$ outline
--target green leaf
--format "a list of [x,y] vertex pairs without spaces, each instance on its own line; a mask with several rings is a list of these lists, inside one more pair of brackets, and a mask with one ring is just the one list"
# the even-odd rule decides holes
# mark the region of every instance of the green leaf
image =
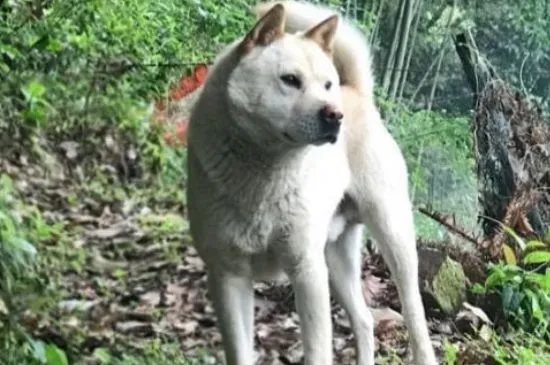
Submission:
[[10,72],[10,68],[6,63],[0,62],[0,71],[4,73],[6,73]]
[[0,298],[0,314],[4,315],[8,315],[9,313],[9,311],[4,301]]
[[69,365],[67,357],[64,351],[56,346],[51,344],[46,346],[46,354],[47,364],[50,365]]
[[503,244],[502,249],[503,249],[503,253],[506,264],[516,265],[517,263],[517,261],[516,256],[514,251],[509,245],[505,244]]
[[539,281],[539,283],[544,291],[546,292],[550,292],[550,268],[547,268],[544,275],[541,275],[541,277]]
[[514,230],[501,222],[492,218],[487,216],[483,216],[484,218],[492,221],[500,225],[504,231],[510,235],[514,240],[518,246],[522,251],[526,249],[526,244],[524,240],[518,235],[516,234]]
[[58,52],[62,50],[63,48],[63,43],[56,39],[50,39],[47,48],[48,51],[54,52]]
[[37,341],[31,340],[30,342],[29,340],[31,347],[31,351],[32,355],[34,358],[42,363],[46,363],[47,362],[46,353],[44,342],[39,340]]
[[503,283],[504,274],[500,271],[495,271],[489,275],[486,280],[485,285],[488,289],[492,288],[499,285]]
[[15,237],[14,240],[16,247],[23,251],[27,254],[33,257],[36,255],[37,251],[35,247],[29,242],[21,238],[20,238]]
[[530,289],[526,289],[525,292],[526,296],[530,299],[530,307],[531,313],[534,318],[539,319],[539,320],[544,318],[544,315],[541,308],[538,295]]
[[[36,107],[31,107],[29,110],[25,111],[25,115],[27,119],[33,121],[37,122],[42,121],[44,120],[46,115],[44,109],[41,107],[34,106]],[[34,99],[30,99],[28,100],[32,100]]]
[[512,287],[509,285],[507,285],[503,288],[502,293],[502,307],[503,311],[507,316],[512,310],[512,303],[514,295],[514,291]]
[[0,44],[0,54],[7,56],[8,58],[12,60],[16,58],[19,54],[19,51],[14,47],[8,44]]
[[27,100],[38,99],[43,96],[46,90],[45,86],[39,81],[37,80],[33,80],[23,88],[22,87],[22,91],[25,96]]
[[550,262],[550,251],[535,251],[528,254],[523,258],[523,262],[527,264],[541,264]]
[[480,295],[485,293],[486,291],[485,287],[482,285],[478,283],[474,283],[471,288],[471,292],[474,294]]
[[547,244],[541,241],[537,240],[531,240],[527,242],[526,247],[528,249],[533,249],[546,248],[547,246]]
[[93,353],[93,357],[97,359],[101,364],[107,364],[111,362],[111,356],[107,349],[101,348],[96,348]]

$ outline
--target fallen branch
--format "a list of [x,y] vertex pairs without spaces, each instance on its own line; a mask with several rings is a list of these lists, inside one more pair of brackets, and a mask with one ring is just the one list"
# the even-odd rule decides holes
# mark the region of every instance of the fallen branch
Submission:
[[468,232],[463,228],[456,225],[456,222],[450,223],[450,215],[445,215],[441,213],[423,207],[419,207],[418,210],[423,214],[427,216],[437,222],[443,226],[449,231],[474,244],[479,247],[482,243],[477,239],[476,239],[472,233]]

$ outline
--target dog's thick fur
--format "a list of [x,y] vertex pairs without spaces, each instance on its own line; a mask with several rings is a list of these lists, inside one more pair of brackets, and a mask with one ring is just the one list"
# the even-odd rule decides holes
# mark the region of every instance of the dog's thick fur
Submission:
[[411,204],[408,193],[407,170],[399,148],[384,126],[374,103],[369,49],[361,33],[330,10],[309,4],[289,1],[281,4],[263,3],[255,8],[259,20],[249,33],[226,48],[215,61],[191,115],[188,139],[188,211],[192,235],[197,249],[208,269],[209,294],[213,300],[223,338],[226,360],[229,365],[253,365],[253,280],[273,278],[284,272],[294,288],[300,323],[306,365],[332,365],[332,332],[329,288],[349,315],[357,345],[357,364],[374,365],[373,318],[363,298],[360,276],[363,224],[369,228],[391,270],[398,287],[415,362],[419,365],[436,365],[418,286],[418,266]]

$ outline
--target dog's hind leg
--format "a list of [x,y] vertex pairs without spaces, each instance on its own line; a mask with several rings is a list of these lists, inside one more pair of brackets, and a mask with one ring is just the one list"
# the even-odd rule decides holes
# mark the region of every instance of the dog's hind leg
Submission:
[[374,325],[372,315],[364,299],[361,282],[361,252],[363,225],[349,224],[336,241],[328,243],[325,250],[329,269],[329,273],[332,292],[349,317],[356,343],[357,365],[374,365]]
[[418,256],[416,246],[416,236],[411,203],[408,191],[408,176],[405,160],[395,140],[381,124],[375,123],[376,114],[370,115],[370,128],[358,154],[352,155],[353,181],[350,193],[357,205],[361,220],[366,224],[386,262],[396,283],[402,307],[402,313],[409,333],[410,343],[416,365],[437,365],[436,358],[430,338],[419,287],[418,268]]
[[382,196],[377,205],[373,206],[366,221],[368,228],[375,239],[396,283],[402,307],[402,312],[409,334],[411,347],[416,365],[437,365],[431,342],[419,289],[418,272],[418,258],[416,249],[412,215],[409,204],[405,201],[399,202],[394,198],[385,200]]
[[254,361],[253,339],[254,305],[252,279],[245,277],[235,276],[226,272],[218,272],[215,268],[208,271],[208,278],[209,294],[211,295],[222,336],[225,355],[227,365],[253,365]]

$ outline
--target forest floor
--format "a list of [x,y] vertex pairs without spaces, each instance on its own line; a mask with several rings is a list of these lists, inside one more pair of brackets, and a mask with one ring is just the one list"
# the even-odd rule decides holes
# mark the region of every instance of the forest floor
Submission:
[[[191,245],[185,213],[184,184],[163,184],[150,173],[147,178],[122,179],[118,174],[120,158],[106,153],[83,169],[83,145],[75,142],[64,142],[45,146],[39,161],[24,149],[15,146],[0,157],[0,169],[14,181],[15,195],[23,206],[32,206],[38,209],[36,228],[40,237],[41,273],[49,289],[43,298],[49,310],[39,315],[30,311],[25,316],[25,325],[36,337],[56,344],[67,352],[71,364],[218,364],[221,357],[220,336],[205,286],[206,279],[204,266]],[[291,288],[287,284],[257,283],[255,287],[256,307],[256,346],[259,364],[299,364],[301,360],[298,319],[294,307]],[[508,351],[493,335],[468,337],[458,331],[452,319],[429,317],[432,339],[442,364],[497,364],[493,357],[497,350]],[[387,269],[379,255],[365,255],[364,266],[365,295],[372,307],[399,309],[399,300]],[[390,319],[380,321],[376,327],[377,364],[408,364],[407,333],[402,325]],[[337,364],[353,364],[355,349],[349,323],[342,310],[334,303],[333,318],[335,332],[334,349]]]

